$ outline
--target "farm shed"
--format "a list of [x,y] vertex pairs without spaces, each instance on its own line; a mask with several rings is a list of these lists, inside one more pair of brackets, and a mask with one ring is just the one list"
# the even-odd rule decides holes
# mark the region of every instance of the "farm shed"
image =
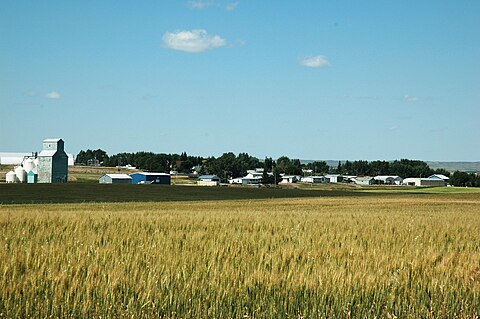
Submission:
[[445,186],[446,182],[442,179],[430,178],[407,178],[403,180],[403,184],[405,185],[412,186],[431,186],[429,187],[438,186]]
[[132,182],[132,177],[126,174],[105,174],[99,178],[99,183],[104,184],[131,184]]
[[163,173],[143,172],[137,172],[139,173],[134,173],[130,174],[131,178],[132,178],[131,183],[134,184],[159,184],[170,185],[171,183],[171,178],[170,174]]
[[281,177],[283,179],[279,182],[283,184],[290,183],[295,183],[300,180],[300,177],[293,175],[285,175]]
[[301,178],[301,182],[310,183],[327,183],[330,181],[324,176],[306,176],[308,177],[303,177]]
[[341,175],[333,174],[329,174],[324,176],[327,178],[328,178],[329,182],[332,183],[336,183],[344,181],[343,180],[343,176]]
[[219,177],[216,175],[204,175],[200,176],[197,182],[198,185],[205,186],[216,186],[220,184],[220,177]]
[[353,178],[353,182],[356,184],[361,185],[371,185],[375,184],[375,179],[372,177],[368,177],[368,176],[366,177],[359,177]]
[[401,185],[403,181],[403,179],[399,176],[392,176],[380,175],[374,177],[378,184],[393,185]]

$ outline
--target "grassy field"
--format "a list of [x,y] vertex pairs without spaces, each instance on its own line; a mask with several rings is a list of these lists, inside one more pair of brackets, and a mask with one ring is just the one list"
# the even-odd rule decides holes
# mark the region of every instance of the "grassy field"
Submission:
[[480,193],[466,194],[380,194],[302,198],[159,202],[5,205],[0,205],[0,286],[0,317],[11,318],[33,317],[174,318],[354,318],[477,318],[480,306]]

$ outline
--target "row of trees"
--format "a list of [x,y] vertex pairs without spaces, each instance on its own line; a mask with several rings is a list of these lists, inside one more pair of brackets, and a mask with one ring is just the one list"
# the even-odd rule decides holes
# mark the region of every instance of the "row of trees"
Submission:
[[[76,158],[76,164],[87,165],[98,161],[100,165],[109,167],[122,166],[129,164],[143,170],[159,172],[169,172],[173,170],[187,174],[192,172],[194,166],[200,174],[208,174],[217,175],[226,181],[228,178],[245,176],[248,169],[264,168],[264,183],[271,183],[280,181],[280,174],[295,175],[301,175],[306,170],[311,170],[312,175],[320,175],[331,173],[360,176],[397,175],[403,178],[412,177],[427,177],[433,174],[443,174],[450,177],[450,172],[443,169],[432,170],[424,161],[406,159],[396,160],[392,162],[384,161],[347,161],[343,163],[339,162],[337,167],[331,167],[324,161],[316,161],[306,164],[302,164],[299,159],[293,159],[283,156],[274,161],[270,156],[262,160],[245,153],[235,154],[231,152],[225,153],[219,157],[212,157],[191,156],[184,152],[180,154],[159,154],[151,152],[121,153],[109,156],[104,150],[92,150],[80,151]],[[456,171],[450,178],[450,184],[457,186],[480,186],[480,176]],[[274,176],[268,176],[266,172],[273,172]]]
[[374,161],[370,162],[366,161],[356,161],[352,162],[348,161],[344,163],[339,163],[335,171],[335,172],[339,174],[361,176],[394,175],[404,178],[413,177],[427,177],[436,174],[442,174],[448,176],[451,174],[444,169],[440,169],[434,170],[429,167],[427,163],[417,160],[402,159],[400,160],[396,160],[392,162],[384,161]]
[[480,187],[480,175],[473,173],[469,173],[457,171],[450,176],[450,184],[454,186],[469,187]]

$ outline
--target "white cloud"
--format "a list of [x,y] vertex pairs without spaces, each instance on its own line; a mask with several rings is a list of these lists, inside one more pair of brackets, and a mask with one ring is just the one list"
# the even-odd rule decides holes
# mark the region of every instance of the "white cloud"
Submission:
[[190,31],[179,31],[174,33],[166,32],[163,36],[163,42],[165,47],[171,49],[178,50],[186,52],[195,53],[204,51],[208,49],[214,48],[218,48],[222,47],[226,45],[226,40],[221,37],[217,35],[212,36],[208,34],[206,30],[202,29],[197,29]]
[[306,67],[315,68],[319,68],[326,67],[330,65],[329,62],[326,57],[319,55],[317,56],[307,57],[300,60],[300,64]]
[[188,3],[187,4],[190,9],[204,9],[210,7],[214,5],[214,2],[212,1],[207,1],[195,0],[191,0],[193,1],[188,1]]
[[60,99],[61,97],[60,93],[59,93],[55,91],[51,91],[53,92],[46,93],[45,96],[46,98],[51,99]]
[[25,96],[32,97],[33,97],[37,96],[37,92],[35,91],[29,91],[25,93]]
[[237,2],[231,2],[233,3],[228,3],[224,5],[225,10],[230,11],[231,11],[235,10],[238,6],[239,3]]
[[236,9],[239,3],[237,2],[226,2],[226,3],[213,0],[208,1],[198,0],[191,0],[187,2],[187,6],[191,9],[194,9],[199,10],[204,9],[212,7],[221,8],[228,11],[231,11]]
[[413,102],[418,101],[418,97],[413,96],[406,94],[408,95],[404,95],[404,101],[409,102]]

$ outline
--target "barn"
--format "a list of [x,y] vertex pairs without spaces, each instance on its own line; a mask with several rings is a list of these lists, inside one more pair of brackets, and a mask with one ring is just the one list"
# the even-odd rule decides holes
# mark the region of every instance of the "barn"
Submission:
[[138,172],[136,173],[129,174],[132,179],[131,182],[133,184],[159,184],[170,185],[171,183],[171,178],[170,174],[163,173],[143,172]]
[[215,175],[204,175],[200,176],[197,182],[198,185],[205,186],[215,186],[219,185],[221,180],[219,176]]
[[102,184],[131,184],[132,182],[132,177],[126,174],[105,174],[99,178],[99,183]]
[[436,186],[445,186],[446,182],[442,179],[432,178],[407,178],[403,180],[403,184],[405,185],[412,186],[427,186],[431,187]]

